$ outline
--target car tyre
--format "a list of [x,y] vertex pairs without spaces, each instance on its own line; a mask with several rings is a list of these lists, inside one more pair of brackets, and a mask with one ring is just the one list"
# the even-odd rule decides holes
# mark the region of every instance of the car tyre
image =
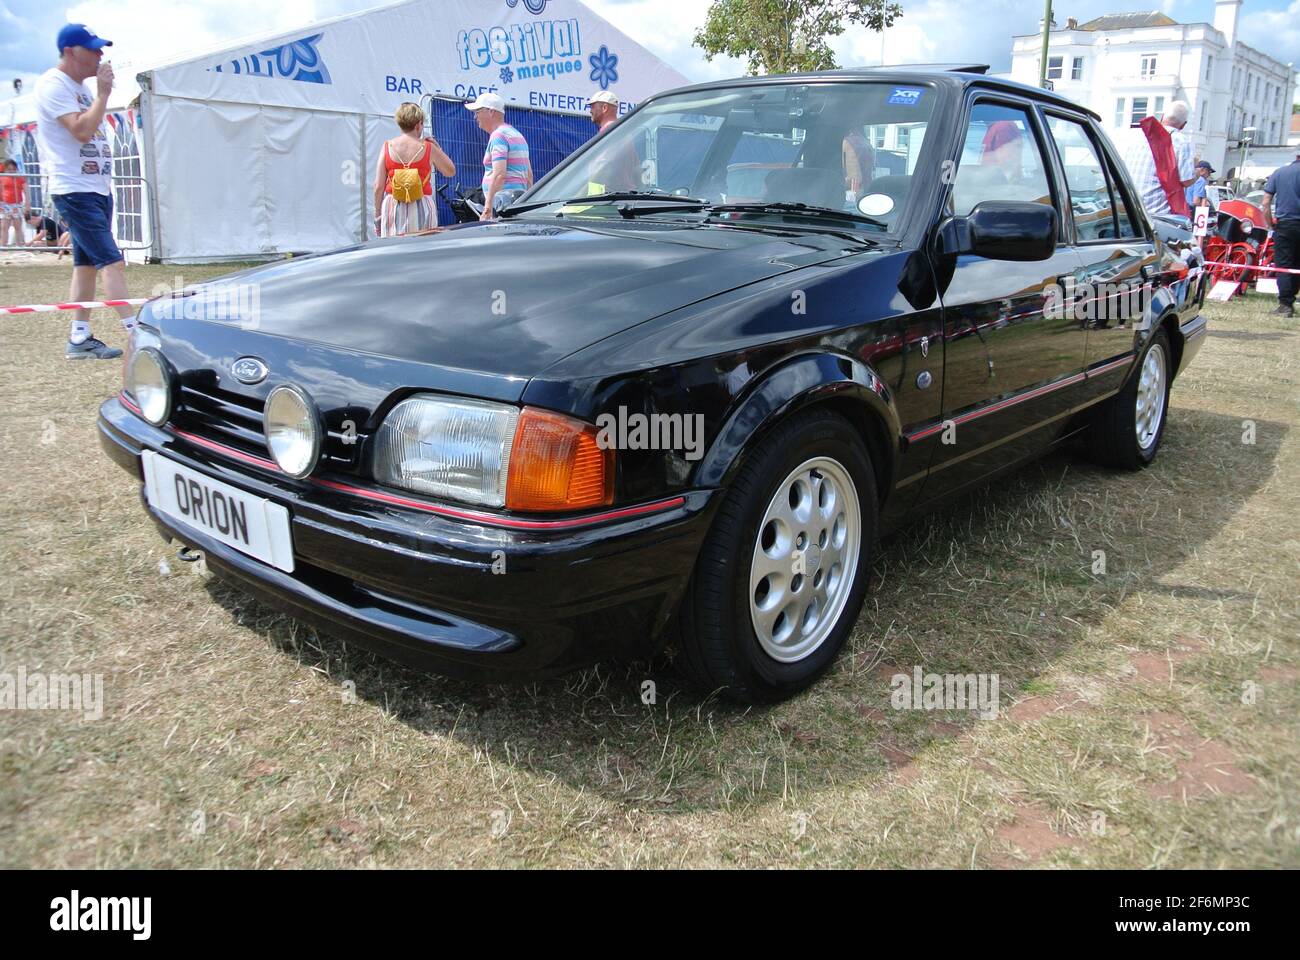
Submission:
[[1173,357],[1167,332],[1161,327],[1148,341],[1129,380],[1117,395],[1104,403],[1096,415],[1086,436],[1087,451],[1091,459],[1104,465],[1131,470],[1142,469],[1153,461],[1161,444],[1168,414],[1168,399],[1172,379]]
[[707,535],[680,610],[676,666],[691,685],[704,694],[716,692],[742,703],[768,703],[783,700],[807,688],[827,670],[853,629],[864,598],[877,527],[878,505],[874,472],[861,434],[843,417],[823,407],[796,414],[778,426],[749,454],[729,487]]

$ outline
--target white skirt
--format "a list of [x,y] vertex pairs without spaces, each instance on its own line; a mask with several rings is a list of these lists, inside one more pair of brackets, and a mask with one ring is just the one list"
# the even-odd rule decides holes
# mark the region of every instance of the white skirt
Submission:
[[390,193],[386,193],[382,199],[379,236],[388,237],[408,235],[437,225],[436,207],[431,196],[425,196],[414,202],[407,203],[397,202]]

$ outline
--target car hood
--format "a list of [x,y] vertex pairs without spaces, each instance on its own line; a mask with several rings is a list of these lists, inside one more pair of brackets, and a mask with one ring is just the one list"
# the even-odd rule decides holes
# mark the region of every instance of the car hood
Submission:
[[180,292],[184,305],[174,300],[153,304],[171,338],[186,339],[178,316],[228,324],[234,304],[236,325],[259,335],[303,341],[318,347],[430,365],[522,382],[566,356],[632,326],[728,290],[862,250],[859,242],[829,233],[763,231],[718,225],[599,222],[561,224],[516,221],[450,228],[419,236],[374,242],[318,256],[288,260],[242,272]]

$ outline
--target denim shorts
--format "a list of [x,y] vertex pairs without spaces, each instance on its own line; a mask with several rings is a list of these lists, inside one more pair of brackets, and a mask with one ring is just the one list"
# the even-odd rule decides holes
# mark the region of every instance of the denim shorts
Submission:
[[112,197],[92,192],[79,192],[53,196],[54,203],[71,236],[73,266],[92,266],[99,269],[124,259],[112,235]]

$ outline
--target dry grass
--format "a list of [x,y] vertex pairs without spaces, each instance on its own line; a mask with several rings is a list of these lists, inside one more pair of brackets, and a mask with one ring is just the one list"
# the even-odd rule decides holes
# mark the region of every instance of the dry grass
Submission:
[[[1,318],[3,380],[0,669],[103,673],[107,711],[98,722],[60,711],[0,712],[0,866],[843,865],[882,866],[1300,866],[1300,615],[1297,608],[1300,496],[1296,322],[1267,317],[1267,300],[1211,307],[1212,334],[1189,374],[1175,386],[1167,444],[1155,468],[1125,476],[1058,455],[907,529],[881,547],[871,591],[850,650],[811,694],[771,710],[744,710],[690,699],[667,668],[605,667],[524,689],[471,686],[410,672],[312,631],[174,562],[142,513],[134,484],[99,452],[93,429],[97,403],[117,388],[119,364],[63,361],[64,315]],[[999,720],[889,709],[887,676],[919,664],[928,671],[1000,673],[1003,710]],[[0,304],[64,297],[67,266],[0,266]],[[130,269],[133,291],[171,280],[176,268]],[[97,320],[97,334],[120,345],[116,320]],[[641,704],[640,683],[656,680],[658,705]],[[1107,574],[1092,574],[1093,550],[1106,550]],[[1257,443],[1241,442],[1245,419],[1256,422]],[[184,267],[187,281],[220,271]],[[1254,703],[1242,702],[1245,683],[1258,686]]]

